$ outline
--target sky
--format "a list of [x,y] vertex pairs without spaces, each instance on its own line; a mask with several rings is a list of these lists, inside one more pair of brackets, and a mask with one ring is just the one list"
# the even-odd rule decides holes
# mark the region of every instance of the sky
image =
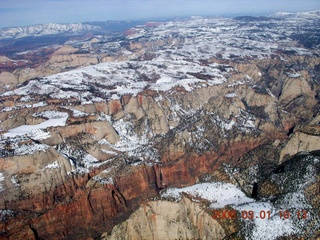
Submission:
[[320,10],[320,0],[0,0],[0,28],[15,26],[22,26],[46,23],[74,23],[90,21],[125,20],[135,20],[190,16],[201,15],[225,16],[246,15],[265,15],[276,12],[291,12]]

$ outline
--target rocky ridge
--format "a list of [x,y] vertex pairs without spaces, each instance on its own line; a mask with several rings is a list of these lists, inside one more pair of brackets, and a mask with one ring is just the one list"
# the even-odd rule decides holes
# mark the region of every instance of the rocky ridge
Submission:
[[[111,237],[105,236],[101,239],[203,239],[207,238],[214,239],[223,239],[226,235],[223,228],[219,224],[218,222],[211,217],[211,215],[203,211],[198,205],[186,198],[184,198],[181,202],[177,203],[168,201],[156,201],[149,203],[143,204],[125,223],[114,228]],[[125,237],[123,237],[123,233],[127,233]]]

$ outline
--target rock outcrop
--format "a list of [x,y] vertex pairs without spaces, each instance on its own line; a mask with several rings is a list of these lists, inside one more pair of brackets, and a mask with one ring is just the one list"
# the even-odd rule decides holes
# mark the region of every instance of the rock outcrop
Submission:
[[209,239],[223,239],[226,235],[223,229],[217,220],[214,220],[210,214],[200,207],[198,203],[193,202],[187,198],[183,198],[179,203],[162,200],[144,203],[141,207],[132,214],[128,220],[117,226],[112,231],[111,236],[105,235],[107,236],[102,235],[102,239],[108,240],[125,239],[129,240],[138,239]]

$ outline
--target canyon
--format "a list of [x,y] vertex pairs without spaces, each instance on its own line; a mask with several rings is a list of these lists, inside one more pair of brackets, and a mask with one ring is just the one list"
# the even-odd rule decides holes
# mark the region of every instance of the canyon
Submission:
[[[138,25],[123,33],[109,36],[92,33],[65,43],[41,47],[26,53],[14,53],[0,58],[1,75],[0,118],[0,239],[188,239],[251,239],[274,239],[278,237],[316,239],[320,234],[319,146],[320,131],[319,96],[320,54],[316,29],[320,22],[320,13],[316,11],[296,14],[275,14],[265,18],[210,18],[196,17],[171,21]],[[213,209],[233,209],[239,212],[263,205],[278,211],[306,209],[309,217],[305,222],[295,218],[278,223],[279,216],[275,213],[263,229],[259,221],[245,221],[239,217],[235,219],[212,219]],[[235,201],[217,206],[219,199],[214,193],[219,192],[217,182],[237,193]],[[193,185],[206,188],[207,195],[188,188]],[[270,228],[278,225],[285,230],[269,235]],[[314,37],[312,44],[301,38],[301,33]],[[182,189],[177,198],[177,189]]]

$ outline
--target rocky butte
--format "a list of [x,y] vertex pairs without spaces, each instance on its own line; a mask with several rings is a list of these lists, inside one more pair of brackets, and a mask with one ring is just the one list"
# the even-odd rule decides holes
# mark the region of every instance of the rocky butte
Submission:
[[[320,58],[319,43],[320,11],[293,14],[280,13],[265,17],[213,18],[196,17],[171,21],[136,25],[123,34],[108,35],[95,32],[96,26],[74,25],[75,30],[84,26],[91,34],[69,38],[66,42],[35,46],[32,50],[20,52],[18,47],[0,57],[1,80],[0,111],[0,239],[316,239],[320,237],[320,174],[320,117],[319,113],[320,89]],[[236,213],[236,217],[227,214],[215,215],[217,211]]]

